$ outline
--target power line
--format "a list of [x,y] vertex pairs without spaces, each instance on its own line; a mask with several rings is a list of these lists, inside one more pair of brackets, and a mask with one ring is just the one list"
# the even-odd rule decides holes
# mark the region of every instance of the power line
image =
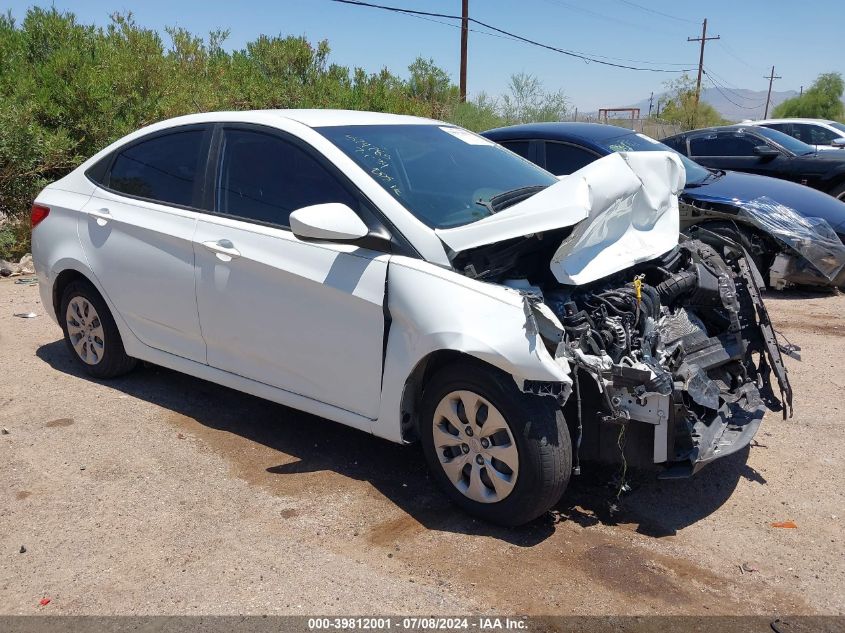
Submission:
[[[740,94],[735,91],[737,88],[731,89],[725,80],[708,68],[704,68],[704,72],[708,77],[712,83],[716,83],[717,79],[720,87],[729,92],[737,98],[754,102],[758,101],[757,99]],[[762,101],[759,101],[759,106],[762,105]]]
[[754,69],[755,67],[742,58],[730,47],[722,41],[720,41],[719,44],[725,51],[729,55],[750,69]]
[[693,23],[697,23],[697,21],[676,16],[643,6],[628,0],[616,0],[619,2],[626,5],[640,9],[647,12],[681,22]]
[[716,90],[729,102],[735,106],[742,109],[749,110],[759,110],[760,105],[754,106],[747,106],[739,104],[734,101],[727,96],[719,86],[713,80],[708,73],[707,78]]
[[[597,58],[634,63],[661,65],[690,66],[689,62],[684,63],[670,62],[654,62],[646,60],[623,58],[598,54],[590,54],[579,51],[573,49],[573,52],[589,56],[590,55]],[[478,34],[510,41],[521,42],[521,40],[511,36],[498,33],[494,33],[478,28],[468,28],[469,31]],[[460,30],[463,28],[460,24],[455,24],[432,18],[421,15],[411,14],[406,14],[410,17],[441,25]]]
[[600,20],[618,23],[624,26],[639,29],[649,28],[653,32],[659,32],[670,37],[674,37],[674,34],[659,30],[659,31],[652,26],[647,27],[642,24],[638,24],[619,18],[607,15],[588,9],[570,4],[561,0],[544,0],[545,2],[566,8]]
[[[684,63],[672,62],[654,62],[646,60],[642,60],[609,56],[594,53],[590,54],[579,51],[573,49],[573,52],[588,56],[598,57],[597,58],[634,63],[661,65],[690,66],[689,62]],[[521,42],[521,40],[512,36],[498,33],[494,33],[478,28],[468,28],[469,32],[505,40],[517,42]],[[459,24],[454,24],[441,20],[419,15],[409,13],[407,16],[448,27],[461,30],[462,26]]]
[[[727,89],[731,89],[731,91],[743,89],[737,86],[726,80],[721,76],[716,73],[709,67],[705,67],[704,71],[705,73],[714,77],[718,80],[720,84]],[[749,100],[753,100],[753,98],[747,97],[737,94],[737,97]]]
[[[672,73],[690,72],[694,68],[673,69],[651,68],[632,66],[599,59],[593,56],[571,50],[559,48],[524,37],[470,17],[469,22],[519,41],[585,61],[618,68],[638,71]],[[378,9],[410,15],[434,17],[461,20],[462,16],[416,10],[394,7],[356,0],[330,0],[337,3]]]

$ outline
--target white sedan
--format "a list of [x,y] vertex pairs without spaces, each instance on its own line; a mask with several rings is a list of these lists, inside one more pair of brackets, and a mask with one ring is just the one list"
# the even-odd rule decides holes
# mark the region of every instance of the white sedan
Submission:
[[678,193],[685,175],[677,156],[661,152],[611,155],[561,180],[513,153],[461,128],[428,119],[362,112],[292,110],[196,114],[157,123],[120,139],[41,192],[32,208],[33,252],[43,301],[62,328],[70,353],[91,376],[107,378],[124,374],[144,360],[325,417],[396,442],[420,441],[436,480],[460,507],[489,520],[513,526],[536,518],[556,503],[583,458],[661,467],[668,476],[688,476],[704,464],[750,443],[766,406],[778,406],[767,377],[772,367],[788,400],[790,391],[751,269],[737,246],[711,234],[713,247],[695,239],[678,243]]
[[764,126],[783,132],[814,147],[817,151],[838,150],[845,149],[845,123],[829,120],[805,118],[788,118],[784,119],[770,119],[755,121],[748,121],[749,124]]

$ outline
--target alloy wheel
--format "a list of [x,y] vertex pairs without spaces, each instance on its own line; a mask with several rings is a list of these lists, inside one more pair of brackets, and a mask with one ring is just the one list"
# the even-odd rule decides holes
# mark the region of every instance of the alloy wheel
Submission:
[[471,500],[482,503],[495,503],[503,500],[512,492],[517,480],[519,465],[519,456],[515,440],[507,422],[495,406],[477,394],[469,391],[452,391],[442,398],[434,413],[433,428],[434,445],[444,472],[451,483],[463,494]]
[[91,302],[83,296],[75,296],[69,301],[66,313],[66,322],[69,339],[76,353],[83,362],[89,365],[96,365],[102,360],[105,348],[104,331],[99,315]]

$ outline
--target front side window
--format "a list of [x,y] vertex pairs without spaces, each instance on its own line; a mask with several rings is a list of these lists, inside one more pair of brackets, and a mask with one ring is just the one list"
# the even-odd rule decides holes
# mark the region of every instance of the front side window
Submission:
[[217,212],[250,220],[287,227],[291,212],[310,205],[333,202],[341,202],[355,209],[355,201],[343,186],[314,158],[296,145],[273,135],[255,131],[226,129],[223,135],[220,168],[215,192]]
[[430,124],[364,125],[320,127],[316,129],[354,161],[419,220],[433,228],[445,228],[467,224],[491,215],[558,181],[553,175],[487,139],[455,126]]
[[[798,139],[791,136],[770,128],[762,126],[754,127],[755,132],[779,145],[795,155],[803,155],[816,153],[814,148]],[[757,144],[763,144],[762,142]]]
[[545,142],[546,165],[546,169],[556,175],[568,175],[584,167],[597,159],[595,155],[588,151],[568,144],[553,142]]
[[201,160],[204,130],[191,130],[168,134],[137,143],[118,153],[111,168],[108,180],[108,187],[113,190],[130,195],[168,204],[188,206],[192,204],[194,188]]

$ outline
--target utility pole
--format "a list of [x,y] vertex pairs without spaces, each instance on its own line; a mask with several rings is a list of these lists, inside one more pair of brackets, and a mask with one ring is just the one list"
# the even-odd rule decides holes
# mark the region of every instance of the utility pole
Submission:
[[703,21],[701,38],[692,38],[688,37],[688,42],[700,42],[700,59],[699,63],[695,96],[695,110],[694,115],[697,115],[700,96],[703,71],[704,50],[706,41],[719,40],[720,36],[707,37],[707,20],[706,17]]
[[768,115],[768,111],[770,103],[771,95],[773,80],[783,78],[779,76],[774,76],[775,68],[773,65],[770,75],[767,77],[763,77],[769,79],[769,83],[767,99],[765,108],[764,119],[766,119]]
[[651,116],[653,104],[653,90],[650,95],[649,102],[648,117],[650,118]]
[[468,15],[468,0],[462,0],[461,44],[460,77],[459,83],[460,97],[460,101],[465,103],[467,91],[467,57],[468,29],[469,16]]

